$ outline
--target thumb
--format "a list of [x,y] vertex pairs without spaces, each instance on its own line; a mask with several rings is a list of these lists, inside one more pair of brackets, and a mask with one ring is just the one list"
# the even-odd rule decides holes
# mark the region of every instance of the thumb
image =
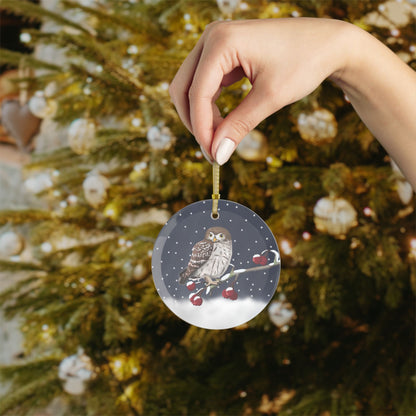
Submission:
[[238,145],[246,135],[268,116],[274,112],[271,105],[272,101],[269,93],[264,89],[253,86],[252,90],[238,106],[223,119],[216,129],[213,140],[211,151],[217,163],[221,165],[227,162]]

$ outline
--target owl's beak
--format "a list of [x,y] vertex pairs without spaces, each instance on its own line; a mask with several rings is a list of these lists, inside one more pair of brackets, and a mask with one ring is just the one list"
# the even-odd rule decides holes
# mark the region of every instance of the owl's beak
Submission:
[[216,242],[217,240],[217,238],[215,236],[213,239],[213,242]]

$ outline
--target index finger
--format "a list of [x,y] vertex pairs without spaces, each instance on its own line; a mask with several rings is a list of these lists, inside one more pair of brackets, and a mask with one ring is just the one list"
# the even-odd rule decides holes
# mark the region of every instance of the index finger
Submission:
[[192,50],[185,59],[176,74],[169,87],[169,91],[171,98],[182,121],[190,132],[194,135],[191,123],[190,117],[188,93],[193,79],[194,73],[201,55],[203,44],[202,38],[200,39]]
[[220,114],[215,102],[221,92],[222,82],[225,74],[222,68],[218,54],[203,49],[190,87],[188,96],[190,112],[190,121],[194,136],[198,142],[203,147],[210,153],[214,130],[220,119]]

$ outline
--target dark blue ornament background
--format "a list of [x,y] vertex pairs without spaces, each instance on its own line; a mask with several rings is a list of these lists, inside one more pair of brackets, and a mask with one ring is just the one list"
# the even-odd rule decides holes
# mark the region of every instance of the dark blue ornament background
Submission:
[[[176,302],[189,302],[189,296],[190,292],[185,285],[178,283],[179,273],[187,267],[191,254],[193,246],[204,238],[206,230],[211,227],[224,227],[231,233],[233,246],[233,253],[231,263],[235,266],[235,270],[242,269],[249,269],[260,265],[253,263],[253,256],[261,253],[265,250],[274,250],[279,253],[276,241],[271,231],[263,220],[258,215],[248,208],[238,203],[226,200],[219,200],[218,210],[219,218],[214,220],[211,216],[212,200],[204,200],[189,205],[177,213],[165,224],[156,241],[153,252],[152,261],[152,271],[156,289],[163,300],[172,310],[172,299]],[[273,296],[278,283],[280,272],[280,260],[278,265],[263,270],[243,273],[239,275],[234,287],[238,295],[238,299],[234,301],[222,299],[226,302],[235,302],[247,298],[262,302],[266,306]],[[222,290],[230,285],[234,278],[230,278],[228,281],[222,282],[206,296],[205,291],[201,293],[202,299],[222,298]],[[266,255],[269,264],[274,260],[274,255],[270,253]],[[204,285],[200,282],[194,292]],[[194,312],[201,313],[203,306],[193,308],[202,309]]]

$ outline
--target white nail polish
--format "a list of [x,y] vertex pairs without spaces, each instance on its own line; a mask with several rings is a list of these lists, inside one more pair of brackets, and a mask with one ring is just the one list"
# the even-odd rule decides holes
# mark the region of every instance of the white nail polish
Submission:
[[234,151],[236,147],[236,145],[234,141],[228,138],[224,138],[220,143],[217,150],[216,155],[216,160],[219,165],[222,165],[228,161]]
[[201,151],[206,160],[211,164],[213,164],[213,159],[207,154],[205,150],[201,147]]

